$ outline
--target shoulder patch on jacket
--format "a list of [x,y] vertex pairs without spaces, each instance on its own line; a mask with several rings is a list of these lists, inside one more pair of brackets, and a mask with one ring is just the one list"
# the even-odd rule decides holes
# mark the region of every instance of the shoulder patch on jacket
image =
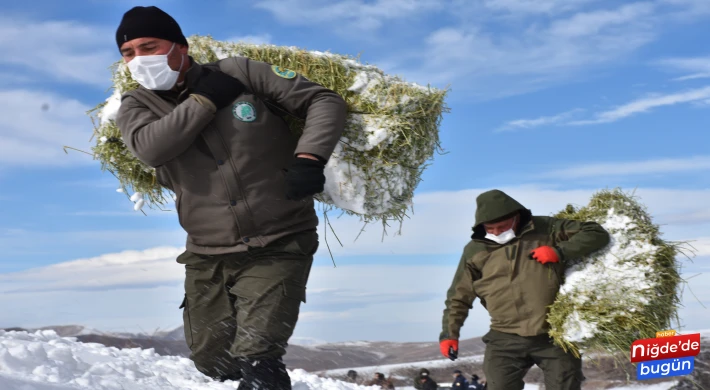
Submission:
[[287,79],[291,79],[295,77],[296,77],[296,72],[273,64],[271,68],[274,73],[280,77]]

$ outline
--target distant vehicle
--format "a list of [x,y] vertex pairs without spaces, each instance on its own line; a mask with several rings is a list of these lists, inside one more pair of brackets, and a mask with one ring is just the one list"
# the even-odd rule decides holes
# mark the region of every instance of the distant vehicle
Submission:
[[438,383],[438,387],[436,388],[443,390],[452,390],[453,388],[453,383],[449,382],[450,383]]

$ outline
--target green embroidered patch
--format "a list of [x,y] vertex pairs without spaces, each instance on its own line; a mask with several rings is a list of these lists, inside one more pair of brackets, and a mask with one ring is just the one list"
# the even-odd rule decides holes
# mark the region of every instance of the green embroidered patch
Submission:
[[272,65],[272,69],[274,73],[283,78],[290,79],[296,77],[296,72],[276,65]]
[[252,104],[248,102],[241,101],[236,103],[233,107],[232,111],[234,116],[238,119],[244,122],[253,122],[257,117],[256,109]]

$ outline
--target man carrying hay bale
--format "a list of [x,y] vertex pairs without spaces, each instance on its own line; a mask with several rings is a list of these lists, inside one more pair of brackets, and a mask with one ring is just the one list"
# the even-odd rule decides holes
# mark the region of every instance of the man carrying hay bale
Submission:
[[476,297],[491,315],[491,329],[482,339],[486,345],[484,357],[484,371],[490,390],[509,390],[524,389],[523,378],[534,363],[544,371],[546,388],[550,390],[579,390],[583,379],[581,359],[555,345],[548,334],[550,326],[547,320],[548,306],[552,305],[559,290],[566,261],[585,257],[607,246],[610,241],[610,234],[597,222],[579,221],[532,215],[531,211],[500,190],[492,190],[477,196],[476,219],[471,242],[466,246],[446,299],[443,315],[443,330],[440,336],[440,347],[443,355],[453,360],[457,359],[460,330]]
[[[217,380],[242,379],[238,389],[292,389],[282,358],[297,321],[301,302],[305,302],[306,285],[318,243],[317,224],[313,196],[324,189],[324,167],[344,129],[347,106],[339,95],[289,70],[245,58],[234,57],[202,65],[188,55],[188,43],[175,19],[156,7],[135,7],[125,14],[116,33],[117,44],[131,75],[142,86],[123,95],[116,121],[128,150],[144,163],[156,169],[157,180],[176,194],[176,206],[180,223],[188,234],[186,250],[176,261],[186,267],[185,296],[182,305],[186,340],[191,350],[191,357],[199,371]],[[301,138],[293,137],[286,122],[267,105],[266,100],[306,121]]]

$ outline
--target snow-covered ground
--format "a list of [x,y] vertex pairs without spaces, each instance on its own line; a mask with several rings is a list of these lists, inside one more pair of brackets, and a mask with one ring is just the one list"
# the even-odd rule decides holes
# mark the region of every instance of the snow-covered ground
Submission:
[[[152,349],[119,349],[98,344],[77,342],[75,338],[60,337],[53,331],[48,330],[31,333],[25,332],[8,332],[0,330],[0,390],[75,390],[80,389],[105,390],[232,390],[237,388],[238,382],[214,382],[197,371],[189,358],[157,355]],[[376,389],[372,387],[360,386],[317,376],[296,368],[290,371],[294,390],[327,390]],[[660,385],[620,387],[616,390],[667,390],[675,383],[667,382]],[[379,366],[380,371],[410,364],[396,365]],[[539,386],[527,384],[525,390],[536,390]],[[368,368],[360,367],[357,371],[364,372]],[[479,355],[466,359],[481,359]],[[441,364],[441,360],[428,365]]]
[[[131,349],[119,349],[92,343],[81,343],[72,338],[61,338],[53,331],[40,331],[33,333],[0,331],[0,390],[73,390],[77,389],[104,390],[235,390],[239,382],[215,382],[199,373],[188,358],[157,355],[153,350]],[[328,390],[371,389],[375,388],[359,386],[317,376],[298,369],[290,371],[294,390],[305,390],[318,389]]]

